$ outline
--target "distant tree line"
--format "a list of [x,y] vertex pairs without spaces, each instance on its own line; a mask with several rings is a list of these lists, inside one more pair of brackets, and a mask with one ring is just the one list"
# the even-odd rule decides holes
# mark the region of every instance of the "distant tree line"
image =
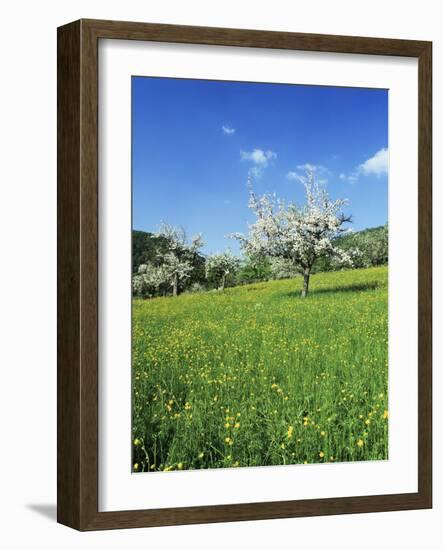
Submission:
[[[186,244],[186,236],[182,230],[168,226],[163,226],[158,233],[152,233],[134,230],[132,236],[132,250],[133,294],[145,298],[171,295],[175,293],[207,291],[264,281],[293,278],[299,275],[299,271],[291,262],[280,257],[269,257],[261,255],[247,256],[241,259],[234,256],[228,251],[207,257],[200,252],[201,239],[190,243]],[[362,268],[388,264],[388,225],[345,234],[336,238],[334,242],[336,247],[346,252],[353,251],[353,268]],[[313,269],[312,273],[342,269],[342,267],[327,257],[320,257]],[[178,238],[182,245],[178,248],[173,240]],[[171,254],[171,245],[177,256]],[[171,241],[171,231],[174,237]]]
[[[336,245],[344,251],[354,251],[353,256],[353,268],[364,268],[385,265],[388,263],[388,224],[385,225],[366,229],[361,231],[348,233],[337,238]],[[315,271],[331,271],[338,268],[327,258],[320,258],[316,266]]]

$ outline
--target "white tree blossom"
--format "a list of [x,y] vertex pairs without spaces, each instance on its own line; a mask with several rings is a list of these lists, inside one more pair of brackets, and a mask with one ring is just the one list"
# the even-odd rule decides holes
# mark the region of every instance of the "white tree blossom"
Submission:
[[162,223],[158,231],[154,236],[162,238],[166,245],[166,251],[157,253],[161,269],[157,273],[158,277],[163,277],[163,282],[169,283],[172,288],[174,297],[178,294],[180,284],[190,277],[191,273],[194,268],[192,262],[199,250],[203,245],[203,240],[201,234],[194,236],[188,244],[185,231],[181,228]]
[[133,289],[135,293],[141,296],[145,296],[147,295],[152,296],[159,290],[161,286],[167,284],[169,281],[166,271],[163,265],[157,266],[149,263],[140,265],[138,269],[138,273],[133,276]]
[[342,227],[345,222],[351,221],[351,217],[343,214],[342,209],[348,202],[344,199],[330,200],[324,185],[317,182],[312,171],[307,171],[303,184],[306,192],[306,204],[300,207],[294,203],[287,203],[276,198],[275,194],[257,197],[250,186],[249,208],[256,214],[256,220],[253,224],[249,224],[249,232],[248,236],[238,233],[232,236],[240,241],[242,247],[246,254],[250,256],[262,255],[281,258],[288,260],[303,274],[304,280],[302,294],[305,298],[308,292],[310,274],[315,261],[322,256],[333,257],[337,262],[351,264],[351,254],[340,249],[335,244],[335,239],[346,230]]
[[206,261],[205,268],[206,278],[212,278],[218,283],[221,290],[224,290],[227,278],[229,274],[234,274],[239,265],[239,259],[232,255],[229,249],[227,251],[209,256]]
[[277,280],[280,279],[294,278],[298,273],[298,268],[293,264],[292,260],[281,257],[272,257],[270,260],[270,266],[272,278]]
[[178,293],[180,283],[185,281],[190,277],[191,273],[194,269],[190,261],[182,259],[178,256],[171,252],[162,255],[162,261],[165,262],[161,265],[166,281],[169,282],[173,289],[173,294],[175,297]]
[[201,234],[198,234],[192,237],[190,243],[188,243],[186,233],[183,228],[164,223],[162,223],[154,236],[163,238],[167,243],[168,247],[168,251],[175,253],[175,255],[179,256],[184,254],[185,255],[196,253],[204,244],[203,239]]

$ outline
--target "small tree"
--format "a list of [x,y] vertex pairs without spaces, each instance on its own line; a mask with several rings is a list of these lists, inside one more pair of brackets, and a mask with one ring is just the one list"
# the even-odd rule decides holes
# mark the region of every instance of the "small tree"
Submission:
[[181,259],[173,253],[167,253],[162,258],[163,263],[161,267],[166,280],[169,282],[172,287],[173,292],[173,296],[177,296],[179,291],[179,285],[189,278],[193,268],[190,261]]
[[133,276],[133,290],[136,295],[147,297],[145,296],[151,297],[159,293],[163,287],[164,292],[168,283],[168,278],[164,266],[156,266],[150,263],[140,265],[138,269],[138,273]]
[[388,263],[388,250],[389,246],[388,231],[387,223],[385,226],[375,230],[363,232],[359,246],[361,252],[361,256],[364,262],[364,266],[367,267],[381,265]]
[[185,231],[181,228],[176,227],[163,223],[155,235],[162,238],[166,244],[166,251],[158,253],[158,258],[165,280],[172,286],[173,296],[177,296],[179,292],[179,286],[190,277],[191,272],[194,268],[193,263],[197,254],[199,249],[203,246],[202,236],[200,234],[193,237],[189,243],[188,243]]
[[303,275],[303,288],[301,294],[303,298],[308,295],[310,275],[313,266],[318,257],[327,256],[343,263],[351,264],[351,255],[335,246],[335,239],[346,230],[342,227],[345,222],[351,221],[351,217],[341,212],[343,206],[347,204],[347,200],[341,199],[331,201],[324,186],[315,181],[313,171],[308,171],[303,179],[306,193],[306,202],[304,206],[300,207],[293,203],[286,203],[278,199],[273,195],[267,195],[257,198],[252,189],[250,191],[249,207],[256,215],[256,222],[249,225],[249,235],[233,234],[234,238],[238,239],[247,255],[254,256],[259,254],[271,257],[279,257],[290,261]]
[[224,290],[226,284],[226,280],[229,275],[234,275],[238,268],[239,264],[239,259],[234,256],[228,249],[226,252],[212,255],[207,258],[205,265],[206,278],[214,280],[221,290]]

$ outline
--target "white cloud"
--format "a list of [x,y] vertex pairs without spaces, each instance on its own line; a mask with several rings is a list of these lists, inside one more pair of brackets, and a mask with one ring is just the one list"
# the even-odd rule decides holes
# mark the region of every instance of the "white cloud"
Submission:
[[374,174],[378,177],[383,174],[387,174],[388,172],[389,159],[388,148],[383,148],[378,151],[371,157],[358,166],[358,171],[364,175],[370,175]]
[[223,133],[229,135],[231,135],[235,133],[236,131],[236,129],[228,125],[223,125],[222,128]]
[[305,163],[297,166],[297,170],[301,170],[305,172],[308,172],[306,171],[322,174],[328,174],[331,172],[325,166],[321,165],[317,165],[309,163]]
[[340,173],[339,178],[340,179],[344,181],[346,181],[350,183],[355,183],[358,179],[358,174],[355,170],[354,172],[349,173],[351,174]]
[[277,154],[271,150],[265,151],[261,149],[254,149],[253,151],[249,152],[241,150],[240,152],[241,160],[249,161],[258,166],[265,168],[269,163],[271,161],[277,157]]
[[297,172],[293,171],[289,171],[286,175],[287,179],[292,180],[299,180],[300,176]]
[[379,177],[384,174],[388,174],[389,162],[389,153],[387,148],[382,148],[351,172],[347,174],[345,173],[340,173],[339,177],[342,181],[346,181],[352,184],[356,183],[361,175],[367,176],[372,175]]
[[311,172],[316,175],[316,180],[321,184],[326,184],[328,180],[326,176],[331,174],[330,170],[324,165],[317,165],[309,163],[305,163],[296,166],[296,170],[292,170],[286,173],[286,178],[290,180],[295,180],[305,184],[306,180],[306,173]]
[[295,171],[290,171],[286,174],[286,178],[289,180],[293,181],[297,181],[303,184],[305,184],[307,180],[306,175],[304,174],[299,173]]
[[[297,181],[300,183],[304,184],[307,182],[307,178],[306,173],[302,174],[295,171],[290,171],[286,174],[286,178],[290,180]],[[322,180],[323,183],[327,182],[325,181],[327,180]]]

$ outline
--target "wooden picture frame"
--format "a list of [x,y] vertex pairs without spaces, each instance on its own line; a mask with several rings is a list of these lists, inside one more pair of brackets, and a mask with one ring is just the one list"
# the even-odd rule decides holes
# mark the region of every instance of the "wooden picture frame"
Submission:
[[[432,507],[432,375],[431,371],[432,273],[432,105],[432,46],[431,42],[372,38],[322,35],[93,20],[80,20],[58,28],[58,484],[58,522],[80,530],[91,530],[310,516],[428,508]],[[418,434],[418,492],[414,493],[192,507],[109,512],[98,512],[98,188],[98,43],[100,39],[116,39],[311,51],[413,57],[418,59],[419,118],[418,122],[419,250],[419,279]]]

